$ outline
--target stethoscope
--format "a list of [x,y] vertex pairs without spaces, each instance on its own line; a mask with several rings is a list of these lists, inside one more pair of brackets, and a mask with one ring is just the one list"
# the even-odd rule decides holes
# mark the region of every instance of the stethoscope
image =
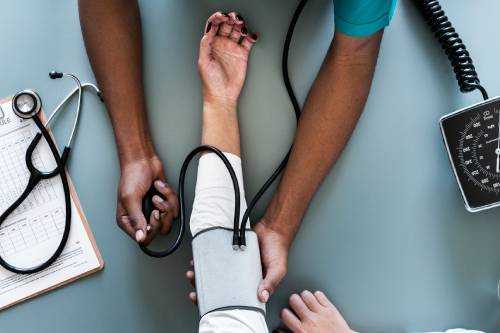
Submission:
[[[47,260],[40,264],[29,268],[22,268],[9,264],[0,254],[0,265],[11,272],[22,274],[30,274],[40,272],[54,263],[60,256],[67,242],[70,230],[71,222],[71,201],[69,184],[65,168],[71,149],[72,144],[79,122],[82,98],[82,90],[85,88],[90,88],[94,90],[102,101],[101,92],[93,83],[84,83],[83,85],[75,75],[61,72],[51,71],[49,75],[51,79],[56,79],[64,77],[69,77],[73,79],[77,85],[59,104],[52,113],[44,124],[38,116],[42,108],[42,102],[40,97],[34,90],[22,90],[15,94],[12,100],[12,109],[17,116],[23,119],[32,119],[40,131],[36,134],[26,150],[25,160],[27,168],[30,174],[28,182],[24,190],[17,200],[8,207],[7,210],[0,215],[0,226],[15,209],[19,207],[40,182],[40,181],[50,179],[59,175],[61,179],[64,192],[65,204],[65,222],[63,234],[58,246],[51,256]],[[72,130],[68,141],[60,156],[57,146],[48,130],[50,123],[64,106],[77,92],[78,96],[77,108]],[[42,137],[45,139],[54,158],[57,166],[51,171],[40,171],[33,163],[33,153]]]

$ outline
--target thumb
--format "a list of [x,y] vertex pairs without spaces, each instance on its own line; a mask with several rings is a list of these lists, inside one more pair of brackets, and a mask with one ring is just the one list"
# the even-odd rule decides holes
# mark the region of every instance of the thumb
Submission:
[[261,302],[266,303],[269,299],[269,297],[273,294],[275,289],[284,277],[287,271],[286,264],[282,263],[273,263],[266,268],[266,272],[265,276],[263,280],[260,284],[258,288],[258,297]]
[[130,219],[131,225],[135,231],[135,238],[137,242],[142,243],[146,238],[147,230],[147,223],[146,219],[143,214],[142,209],[142,203],[140,198],[134,198],[136,197],[127,199],[124,205]]

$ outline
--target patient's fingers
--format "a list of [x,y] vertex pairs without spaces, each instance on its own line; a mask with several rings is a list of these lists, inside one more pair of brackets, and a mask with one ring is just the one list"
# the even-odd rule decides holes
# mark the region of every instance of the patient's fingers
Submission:
[[331,308],[335,308],[335,307],[326,296],[323,292],[319,291],[315,291],[314,295],[318,301],[322,306]]
[[318,312],[322,310],[322,306],[316,298],[310,291],[306,290],[305,290],[301,292],[300,296],[306,305],[309,309],[310,310],[314,312]]
[[236,12],[230,12],[229,16],[235,23],[231,33],[229,36],[230,39],[237,43],[239,43],[241,37],[243,36],[241,35],[246,36],[248,32],[247,28],[246,27],[245,22],[240,14]]
[[220,24],[226,22],[230,19],[228,15],[222,12],[218,11],[213,14],[207,19],[204,32],[208,35],[216,35]]
[[219,29],[220,24],[224,23],[230,19],[228,15],[224,13],[220,12],[216,12],[209,17],[206,23],[205,28],[205,33],[203,37],[200,42],[200,60],[199,58],[200,63],[208,63],[212,50],[210,46]]
[[253,46],[258,39],[258,35],[254,33],[249,35],[248,35],[242,40],[241,45],[246,49],[249,51],[250,51]]
[[304,319],[310,315],[310,311],[300,296],[296,294],[294,294],[290,296],[289,300],[289,304],[292,310],[298,315],[300,319]]
[[248,34],[248,30],[244,24],[242,25],[238,25],[235,25],[229,37],[230,39],[236,43],[240,43],[240,40],[243,40],[246,36]]
[[232,31],[234,26],[237,21],[234,18],[234,13],[232,13],[228,16],[228,20],[221,24],[220,25],[218,30],[217,35],[224,37],[229,37]]
[[281,320],[291,331],[296,332],[301,332],[302,330],[302,325],[299,319],[293,314],[291,310],[290,310],[286,308],[281,311]]

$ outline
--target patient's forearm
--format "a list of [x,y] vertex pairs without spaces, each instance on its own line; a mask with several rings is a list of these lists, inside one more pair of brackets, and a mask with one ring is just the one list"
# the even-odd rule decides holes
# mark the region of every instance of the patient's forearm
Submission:
[[149,134],[145,107],[142,72],[142,43],[140,14],[137,1],[131,0],[79,0],[80,21],[88,55],[98,83],[103,93],[104,100],[110,115],[117,143],[121,163],[131,160],[151,157],[154,151]]
[[203,113],[202,136],[201,141],[203,145],[212,145],[224,152],[228,152],[240,156],[240,140],[237,111],[235,105],[216,104],[205,102],[203,108]]
[[340,33],[336,33],[332,44],[305,103],[304,111],[301,117],[290,158],[282,179],[263,220],[267,224],[275,230],[283,233],[290,244],[299,227],[308,206],[315,193],[332,165],[336,161],[347,142],[364,107],[369,91],[375,68],[382,32],[368,38],[352,38]]

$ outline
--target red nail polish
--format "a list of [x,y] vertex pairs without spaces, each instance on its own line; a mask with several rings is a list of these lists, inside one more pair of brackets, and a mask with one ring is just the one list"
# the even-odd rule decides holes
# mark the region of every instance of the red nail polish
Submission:
[[241,33],[245,35],[249,32],[248,31],[246,27],[244,25],[241,29]]
[[236,18],[240,21],[243,21],[244,20],[242,16],[238,14],[237,16],[236,14]]
[[212,24],[213,23],[209,22],[206,29],[206,33],[207,33],[211,30]]
[[251,37],[253,39],[256,41],[258,40],[258,35],[256,34],[252,34]]
[[223,12],[221,14],[226,17],[230,17],[229,16],[227,13]]

